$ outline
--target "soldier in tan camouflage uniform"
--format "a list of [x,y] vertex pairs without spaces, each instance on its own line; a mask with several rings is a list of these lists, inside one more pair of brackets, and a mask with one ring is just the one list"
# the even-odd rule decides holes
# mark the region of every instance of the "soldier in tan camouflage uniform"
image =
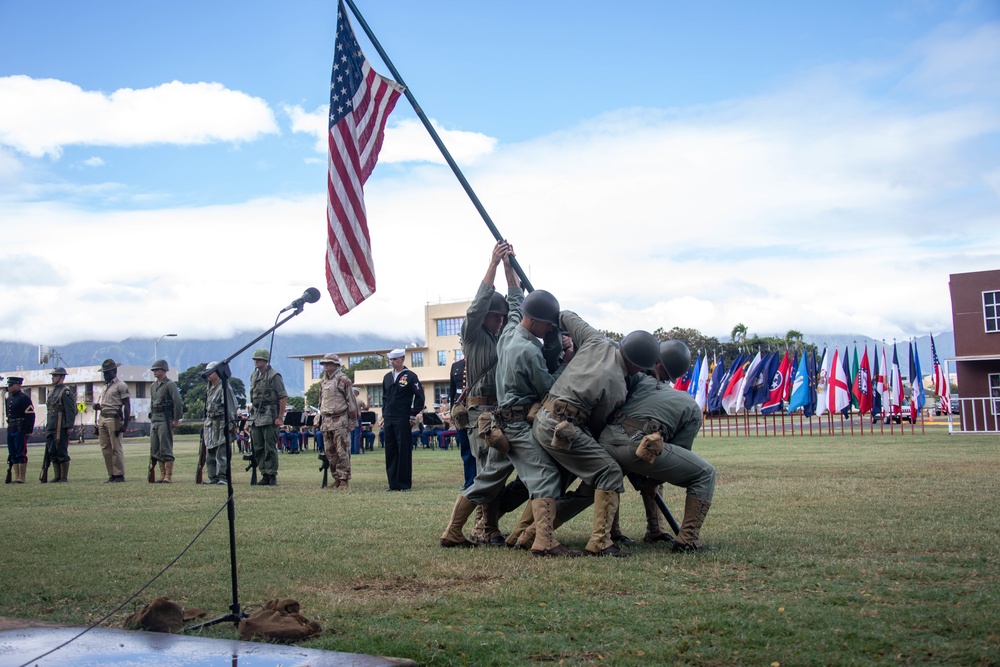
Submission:
[[358,419],[358,408],[352,382],[342,371],[341,359],[335,354],[326,354],[321,361],[324,371],[320,381],[321,387],[319,397],[320,425],[323,433],[325,452],[334,479],[329,488],[343,490],[347,490],[351,476],[350,446],[350,434]]
[[160,476],[155,483],[172,483],[172,471],[175,458],[173,452],[173,429],[177,427],[183,412],[183,405],[176,382],[167,378],[168,366],[167,361],[160,359],[152,363],[151,370],[156,378],[151,390],[150,413],[151,430],[150,435],[150,449],[151,467],[158,464]]

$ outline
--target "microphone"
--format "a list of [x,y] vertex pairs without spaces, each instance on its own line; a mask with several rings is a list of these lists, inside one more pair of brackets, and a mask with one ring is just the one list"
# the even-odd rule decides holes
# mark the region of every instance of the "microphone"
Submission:
[[320,292],[317,288],[311,287],[305,290],[302,295],[280,311],[279,314],[290,310],[300,310],[304,307],[305,303],[316,303],[322,297]]

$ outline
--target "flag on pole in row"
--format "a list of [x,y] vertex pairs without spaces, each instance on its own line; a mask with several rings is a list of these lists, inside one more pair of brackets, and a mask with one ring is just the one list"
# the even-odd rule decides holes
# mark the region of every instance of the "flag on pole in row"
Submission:
[[337,31],[330,89],[327,234],[326,263],[327,286],[338,313],[344,315],[375,292],[376,285],[369,230],[364,201],[363,186],[374,169],[382,143],[386,121],[403,89],[399,84],[376,73],[362,52],[349,21],[344,5],[342,1],[338,5]]
[[695,394],[695,400],[700,409],[704,411],[707,404],[707,400],[708,386],[712,379],[707,358],[707,350],[701,360],[698,388]]
[[718,412],[721,408],[720,398],[721,400],[720,390],[726,371],[724,357],[723,355],[715,364],[707,394],[706,410],[710,413]]
[[854,384],[853,393],[859,412],[863,415],[871,411],[873,403],[870,364],[866,345]]
[[887,414],[895,416],[901,415],[902,409],[903,391],[900,368],[898,360],[898,353],[895,341],[893,347],[893,356],[889,374],[889,402]]
[[688,392],[693,398],[697,393],[700,380],[701,360],[701,354],[696,358],[693,366],[691,370],[691,378],[688,387],[686,388]]
[[851,403],[848,375],[846,364],[846,346],[844,356],[840,355],[839,350],[835,348],[829,376],[829,385],[827,395],[829,403],[828,412],[833,413],[838,412],[850,407]]
[[787,350],[780,361],[777,354],[773,355],[768,371],[770,378],[768,399],[762,404],[761,413],[765,415],[781,411],[784,405],[783,400],[786,381],[793,371]]
[[730,377],[728,381],[728,385],[721,399],[721,404],[726,413],[731,415],[736,413],[738,410],[743,398],[742,391],[742,386],[746,371],[750,363],[741,355],[734,364]]
[[883,409],[883,396],[885,392],[885,374],[884,351],[884,344],[883,347],[883,360],[880,364],[880,359],[877,342],[876,343],[873,356],[874,360],[872,375],[873,380],[872,403],[872,407],[871,412],[873,417],[882,413]]
[[946,368],[942,366],[936,351],[933,335],[931,335],[930,340],[933,363],[934,381],[934,391],[939,397],[942,403],[942,410],[946,410],[950,412],[951,401],[950,396],[950,378]]
[[807,354],[803,353],[799,361],[792,384],[792,388],[787,411],[791,412],[799,408],[806,408],[810,402],[810,384],[807,358]]
[[817,370],[816,389],[817,399],[815,413],[816,416],[821,416],[828,411],[829,403],[827,395],[828,394],[830,373],[832,358],[827,348],[825,348],[821,358],[821,365]]
[[925,397],[918,353],[915,342],[911,341],[909,345],[909,352],[910,396],[910,406],[911,422],[915,422],[919,413],[924,408]]
[[[851,396],[851,405],[857,409],[859,406],[858,397],[854,394],[853,389],[856,385],[859,372],[859,359],[857,353],[856,343],[855,345],[852,359],[851,372],[849,378],[849,383],[852,389]],[[846,355],[845,357],[845,363],[846,361]]]

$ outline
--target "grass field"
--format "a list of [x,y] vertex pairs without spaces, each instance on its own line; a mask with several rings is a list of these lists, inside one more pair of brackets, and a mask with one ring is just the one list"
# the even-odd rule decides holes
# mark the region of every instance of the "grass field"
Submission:
[[[437,546],[462,478],[458,452],[420,449],[414,453],[414,491],[386,494],[382,451],[355,457],[350,492],[322,491],[315,452],[282,456],[278,488],[251,488],[241,466],[236,475],[236,521],[240,600],[246,612],[275,597],[297,597],[304,613],[327,631],[304,647],[408,657],[424,665],[608,664],[751,665],[1000,664],[1000,439],[934,433],[915,437],[699,438],[694,450],[716,465],[720,484],[702,538],[720,549],[712,554],[673,555],[658,545],[635,545],[633,559],[540,559],[507,549],[444,550]],[[0,486],[0,518],[4,533],[0,564],[0,615],[83,625],[94,622],[130,596],[177,555],[225,501],[225,486],[195,486],[196,442],[180,438],[173,486],[145,483],[146,442],[126,442],[127,484],[104,485],[104,463],[95,445],[72,446],[71,484],[41,485],[37,480],[41,452],[33,446],[27,484]],[[127,613],[160,594],[218,617],[228,611],[231,595],[227,523],[224,511],[181,560],[107,624],[118,625]],[[637,493],[629,491],[622,500],[624,532],[640,538],[645,526]],[[581,549],[589,536],[590,511],[557,531],[564,544]],[[683,504],[680,489],[668,489],[665,498],[679,519]],[[235,637],[232,625],[205,629],[205,636]]]

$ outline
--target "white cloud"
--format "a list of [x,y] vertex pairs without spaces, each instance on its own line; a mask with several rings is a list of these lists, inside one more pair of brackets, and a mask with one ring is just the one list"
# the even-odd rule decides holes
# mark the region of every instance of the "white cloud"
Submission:
[[[395,122],[391,116],[386,128],[383,146],[379,156],[379,163],[424,162],[445,164],[444,158],[419,120],[410,118]],[[463,164],[471,164],[492,153],[498,143],[496,139],[480,133],[442,128],[433,118],[430,122],[455,160]],[[292,122],[292,132],[310,134],[316,137],[315,151],[325,154],[328,150],[328,108],[322,107],[312,112],[305,112],[301,107],[292,105],[283,107]]]
[[21,75],[0,78],[0,142],[32,157],[50,156],[59,157],[63,148],[69,145],[136,146],[161,143],[182,144],[252,141],[263,135],[279,132],[273,114],[265,101],[238,91],[229,90],[219,83],[184,83],[176,81],[145,89],[121,89],[108,94],[96,91],[85,91],[74,84],[53,79],[34,79]]
[[[546,288],[601,329],[693,327],[723,337],[740,321],[761,335],[796,329],[808,333],[858,333],[887,338],[951,329],[948,274],[1000,267],[1000,182],[995,148],[1000,122],[992,84],[980,74],[995,61],[953,57],[950,64],[933,65],[949,55],[930,39],[901,62],[829,67],[766,95],[697,109],[616,111],[555,134],[503,147],[475,132],[444,139],[451,149],[472,162],[465,173],[536,287]],[[66,284],[9,290],[0,306],[0,339],[56,343],[59,334],[76,339],[158,335],[167,329],[194,338],[265,329],[278,310],[308,286],[324,287],[325,201],[320,195],[293,199],[272,198],[216,207],[99,212],[23,200],[4,204],[4,252],[12,256],[39,254],[39,239],[64,239],[57,265],[67,276]],[[380,164],[395,159],[412,161],[393,169],[377,168],[365,191],[378,281],[376,296],[340,319],[326,296],[287,326],[290,331],[344,333],[367,331],[421,337],[424,303],[471,297],[486,266],[492,238],[451,173],[416,144],[414,128],[402,122],[386,140]],[[325,109],[312,114],[288,106],[293,130],[325,137]],[[937,78],[913,73],[935,71],[971,82],[961,95],[941,96],[932,87]],[[118,303],[123,315],[110,321],[92,313]],[[170,229],[151,250],[150,230]],[[123,239],[106,262],[108,239]],[[259,278],[255,266],[279,267]]]
[[82,165],[89,167],[99,167],[104,165],[105,163],[103,159],[96,156],[92,157],[82,161]]

